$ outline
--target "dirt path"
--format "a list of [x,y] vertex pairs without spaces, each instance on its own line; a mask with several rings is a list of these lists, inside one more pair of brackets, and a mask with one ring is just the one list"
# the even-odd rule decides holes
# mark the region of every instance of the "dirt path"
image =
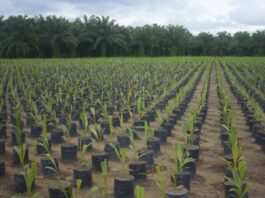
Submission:
[[223,150],[220,141],[220,119],[219,100],[217,94],[216,71],[214,67],[211,74],[209,97],[208,102],[208,111],[206,120],[202,128],[201,132],[200,155],[200,159],[197,165],[197,175],[195,179],[192,183],[191,191],[192,197],[197,198],[213,198],[211,197],[220,198],[224,198],[224,189],[222,183],[224,179],[224,166],[221,161],[219,157],[223,156]]
[[[161,145],[161,154],[160,154],[155,158],[155,162],[159,165],[163,167],[163,173],[165,180],[166,187],[168,187],[172,185],[170,179],[171,169],[173,168],[173,164],[171,160],[171,159],[175,154],[173,147],[176,142],[181,143],[183,142],[182,131],[182,127],[186,120],[190,112],[194,110],[199,99],[203,84],[203,76],[202,78],[197,86],[193,96],[184,114],[181,118],[181,119],[177,121],[177,123],[172,131],[172,136],[168,137],[167,139],[167,143]],[[158,179],[156,174],[155,172],[151,172],[148,177],[148,181],[144,182],[138,184],[141,185],[145,187],[145,197],[148,198],[154,197],[154,195],[158,195],[155,197],[159,197],[160,193],[156,183],[155,180]],[[156,123],[152,123],[153,127],[156,126]],[[204,76],[207,74],[205,73],[202,75]]]
[[[234,123],[234,127],[235,126],[239,136],[240,141],[243,146],[243,155],[247,163],[248,167],[248,171],[246,176],[246,180],[250,188],[250,191],[249,196],[255,198],[263,198],[265,195],[264,180],[265,182],[265,173],[264,169],[265,165],[265,157],[263,153],[262,153],[260,149],[260,145],[254,143],[254,140],[252,136],[251,138],[251,133],[247,124],[246,125],[246,120],[240,106],[237,102],[237,100],[234,95],[233,95],[227,82],[225,82],[228,91],[231,107],[236,116]],[[223,79],[225,79],[224,76]]]
[[[217,198],[224,198],[224,191],[222,183],[224,179],[224,167],[221,162],[219,158],[223,153],[222,148],[220,142],[219,134],[220,130],[220,113],[218,99],[217,95],[216,74],[214,68],[211,74],[210,88],[208,108],[208,112],[207,117],[202,129],[201,134],[200,155],[200,159],[197,163],[197,173],[196,177],[191,180],[191,186],[190,197],[195,198],[212,198],[213,196]],[[200,83],[197,88],[191,101],[181,120],[178,123],[175,128],[175,133],[178,140],[183,141],[181,133],[183,124],[184,124],[190,112],[194,111],[197,105],[199,100],[199,96],[202,89],[202,83]]]

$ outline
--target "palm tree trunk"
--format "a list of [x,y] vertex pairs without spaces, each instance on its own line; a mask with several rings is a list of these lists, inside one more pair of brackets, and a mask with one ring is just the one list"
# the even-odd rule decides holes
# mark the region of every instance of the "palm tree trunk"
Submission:
[[106,57],[107,55],[107,46],[105,41],[103,41],[101,45],[101,55],[102,57]]
[[55,57],[59,57],[61,52],[60,51],[60,46],[57,44],[53,46],[52,49],[52,56]]

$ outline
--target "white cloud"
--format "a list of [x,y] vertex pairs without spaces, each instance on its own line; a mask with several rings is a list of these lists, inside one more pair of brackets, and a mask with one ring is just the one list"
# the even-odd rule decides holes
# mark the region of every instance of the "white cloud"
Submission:
[[265,1],[257,0],[247,1],[243,4],[241,4],[237,5],[235,9],[231,12],[230,11],[229,16],[232,20],[242,24],[251,25],[265,25]]
[[213,0],[130,0],[78,0],[80,1],[67,0],[0,0],[0,13],[6,16],[18,14],[25,14],[32,16],[41,14],[44,15],[55,14],[59,16],[61,15],[70,19],[74,19],[76,17],[81,17],[85,14],[88,15],[104,15],[116,19],[119,24],[124,25],[131,25],[135,26],[140,25],[156,23],[164,25],[172,24],[175,25],[182,25],[187,28],[193,33],[197,33],[201,31],[213,32],[213,33],[226,30],[230,32],[241,31],[254,31],[257,29],[265,29],[265,0],[221,0],[217,1]]

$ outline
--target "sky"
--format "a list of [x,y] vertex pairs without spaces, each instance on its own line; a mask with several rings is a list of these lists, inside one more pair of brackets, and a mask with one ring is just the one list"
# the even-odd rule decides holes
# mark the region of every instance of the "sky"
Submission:
[[72,21],[77,17],[89,16],[93,15],[102,16],[109,16],[117,21],[119,25],[141,26],[147,24],[157,24],[166,25],[170,24],[175,25],[182,25],[195,34],[202,32],[208,32],[215,33],[221,31],[227,31],[231,33],[238,31],[246,31],[253,32],[257,30],[265,30],[265,0],[0,0],[0,15],[6,17],[19,14],[31,16],[35,16],[41,14],[45,16],[52,15],[62,16],[67,18]]

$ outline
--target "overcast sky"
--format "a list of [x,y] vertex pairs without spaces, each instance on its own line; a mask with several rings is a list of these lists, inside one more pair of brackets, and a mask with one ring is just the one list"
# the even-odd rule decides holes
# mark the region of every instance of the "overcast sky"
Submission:
[[94,15],[104,15],[116,19],[119,24],[124,25],[140,26],[146,24],[151,24],[155,23],[165,25],[169,24],[178,25],[182,25],[187,28],[193,33],[197,33],[203,31],[207,31],[214,33],[225,30],[232,33],[239,30],[252,32],[256,30],[265,29],[265,0],[0,0],[0,15],[7,17],[10,15],[25,14],[31,16],[40,15],[38,14],[47,15],[56,14],[54,15],[63,16],[71,20],[77,17],[82,17],[85,13],[87,16]]

